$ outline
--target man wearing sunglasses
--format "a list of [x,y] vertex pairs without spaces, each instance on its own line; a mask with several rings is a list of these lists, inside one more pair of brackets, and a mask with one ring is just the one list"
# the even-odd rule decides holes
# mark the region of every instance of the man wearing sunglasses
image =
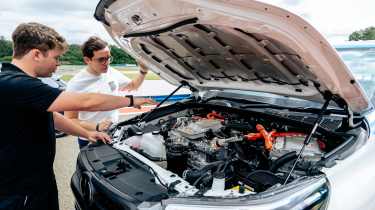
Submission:
[[[132,80],[131,80],[114,68],[110,67],[110,63],[112,59],[110,50],[107,43],[98,37],[92,36],[81,46],[84,62],[88,65],[74,76],[68,83],[66,90],[80,92],[91,92],[115,95],[120,95],[120,91],[130,91],[138,89],[142,83],[148,71],[142,63],[140,63],[140,70],[138,75]],[[118,110],[113,110],[111,111],[101,112],[73,111],[65,112],[65,116],[78,122],[83,127],[92,131],[106,131],[112,123],[118,121]],[[90,143],[83,137],[78,137],[78,142],[80,149]]]

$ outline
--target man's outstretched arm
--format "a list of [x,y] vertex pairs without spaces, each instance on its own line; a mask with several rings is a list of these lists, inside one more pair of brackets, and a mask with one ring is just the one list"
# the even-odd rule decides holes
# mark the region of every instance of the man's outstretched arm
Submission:
[[120,91],[133,91],[138,89],[144,81],[147,73],[148,73],[148,69],[147,68],[144,64],[143,62],[139,61],[138,62],[140,68],[138,76],[136,77],[132,80],[127,85],[120,87]]
[[53,113],[54,120],[54,124],[56,129],[64,132],[71,135],[83,137],[87,139],[92,142],[97,142],[95,141],[100,140],[106,143],[107,143],[111,141],[110,137],[106,134],[101,132],[91,131],[89,131],[83,128],[78,124],[72,120],[69,119],[65,117],[61,114],[56,112]]
[[[73,111],[105,111],[112,110],[124,107],[128,107],[131,103],[130,99],[126,97],[109,95],[104,94],[92,93],[79,93],[64,91],[55,99],[53,103],[49,106],[48,111],[52,112]],[[155,102],[148,98],[134,98],[133,105],[135,108],[144,104],[155,104]]]
[[77,123],[79,123],[80,126],[88,130],[95,131],[98,129],[98,131],[106,131],[111,125],[112,123],[113,122],[108,119],[102,121],[98,123],[82,120],[79,119],[79,112],[77,111],[65,111],[64,114],[65,117],[70,119]]

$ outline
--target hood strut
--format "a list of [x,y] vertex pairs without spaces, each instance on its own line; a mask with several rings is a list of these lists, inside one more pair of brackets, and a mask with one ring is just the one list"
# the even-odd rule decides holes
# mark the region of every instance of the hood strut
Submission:
[[339,95],[333,94],[328,91],[321,91],[320,89],[320,85],[318,82],[311,80],[318,91],[326,100],[329,98],[337,104],[337,105],[347,111],[347,119],[344,123],[347,128],[353,128],[358,126],[361,122],[354,124],[354,114],[352,110],[350,108],[347,102],[342,98]]
[[178,87],[165,98],[158,104],[157,104],[155,108],[149,112],[139,120],[137,124],[138,124],[147,118],[150,114],[156,110],[165,102],[180,89],[185,86],[189,87],[192,92],[198,91],[193,87],[189,84],[189,83],[185,81],[181,81],[180,83],[181,83]]
[[327,109],[329,104],[333,97],[332,93],[326,91],[324,95],[326,100],[322,107],[321,111],[318,116],[313,127],[312,128],[311,132],[306,137],[304,141],[304,143],[294,163],[292,168],[289,173],[283,185],[285,185],[288,181],[297,164],[301,158],[302,154],[305,149],[305,148],[311,141],[313,135],[316,131],[320,124]]

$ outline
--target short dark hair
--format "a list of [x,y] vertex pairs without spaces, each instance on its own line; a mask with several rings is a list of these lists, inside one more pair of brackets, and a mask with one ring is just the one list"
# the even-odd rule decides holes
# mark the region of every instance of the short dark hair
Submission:
[[68,45],[63,37],[53,29],[45,25],[39,23],[32,22],[28,23],[23,23],[17,26],[15,30],[12,34],[13,46],[13,58],[21,58],[28,53],[31,49],[38,49],[44,53],[48,51],[48,50],[52,50],[56,48],[65,51],[68,47]]
[[108,43],[98,37],[94,36],[92,36],[86,41],[85,41],[81,47],[82,53],[84,57],[92,58],[94,55],[94,51],[102,50],[108,46]]

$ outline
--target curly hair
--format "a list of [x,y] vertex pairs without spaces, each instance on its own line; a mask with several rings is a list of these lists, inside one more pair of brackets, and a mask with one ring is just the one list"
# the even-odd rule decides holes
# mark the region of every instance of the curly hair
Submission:
[[49,50],[57,49],[61,50],[66,51],[68,47],[68,45],[63,37],[53,29],[45,25],[39,23],[32,22],[28,23],[23,23],[17,26],[16,30],[12,33],[13,47],[13,58],[21,58],[31,50],[34,49],[38,49],[44,53],[45,53]]

